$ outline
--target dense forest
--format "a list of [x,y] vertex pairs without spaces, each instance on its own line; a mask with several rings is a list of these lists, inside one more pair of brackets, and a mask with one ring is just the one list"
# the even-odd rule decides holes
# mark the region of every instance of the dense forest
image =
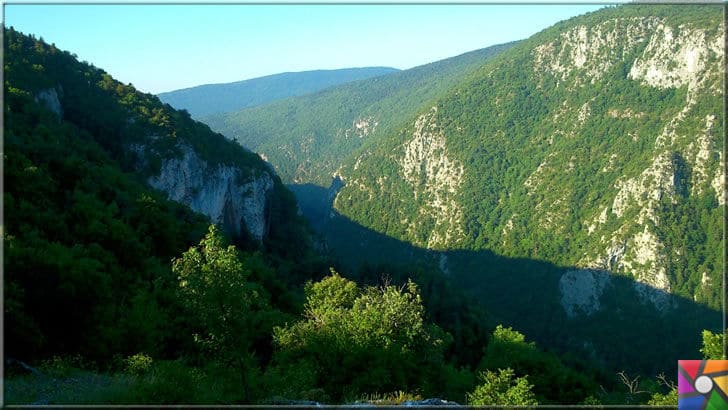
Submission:
[[[369,140],[300,159],[325,165],[302,172],[280,167],[272,152],[265,152],[287,182],[300,178],[309,183],[318,219],[307,222],[300,214],[311,214],[298,185],[299,201],[259,156],[153,96],[116,81],[104,71],[40,39],[4,27],[4,211],[3,242],[5,345],[4,403],[11,404],[354,404],[422,404],[435,397],[463,404],[490,405],[582,404],[587,405],[676,405],[675,374],[654,363],[667,353],[718,359],[725,356],[724,338],[713,325],[721,295],[715,286],[696,292],[702,271],[714,282],[722,265],[721,205],[708,180],[688,177],[716,170],[718,158],[710,157],[704,168],[696,167],[685,135],[704,135],[719,149],[722,119],[717,95],[708,93],[684,110],[691,86],[645,88],[627,80],[625,64],[616,64],[605,79],[576,90],[557,86],[557,79],[528,72],[532,50],[579,24],[596,26],[612,18],[655,16],[671,23],[713,28],[716,13],[693,9],[618,7],[562,23],[529,40],[476,52],[442,63],[362,81],[244,111],[231,118],[245,119],[252,133],[269,129],[282,109],[330,110],[330,102],[362,95],[361,111],[333,115],[323,134],[367,117],[364,107],[377,117],[408,95],[413,103],[398,107]],[[581,223],[605,202],[590,190],[565,192],[567,186],[607,184],[615,175],[590,168],[594,158],[617,154],[626,179],[643,171],[637,164],[651,163],[652,140],[683,109],[686,120],[676,125],[669,158],[679,175],[673,191],[652,204],[661,222],[648,225],[667,248],[682,250],[667,264],[676,316],[665,316],[640,299],[634,278],[618,271],[601,300],[602,311],[572,318],[551,290],[579,261],[572,255],[589,251]],[[267,224],[263,238],[230,234],[220,225],[148,185],[170,159],[182,157],[180,146],[189,146],[210,170],[233,166],[241,183],[271,173],[274,185],[265,199]],[[448,239],[448,232],[420,208],[445,191],[427,188],[427,175],[402,170],[394,155],[416,134],[457,135],[429,145],[449,155],[437,168],[456,171],[455,160],[472,168],[456,197],[464,215],[478,215],[462,227],[463,241],[425,246],[435,232]],[[585,145],[568,138],[546,142],[560,128],[551,120],[563,101],[570,101],[559,123],[597,142],[583,158],[550,157],[561,169],[574,161],[575,176],[543,178],[547,185],[522,186],[554,144],[560,152],[581,153]],[[512,212],[528,215],[551,195],[600,206],[574,210],[562,232],[537,228],[535,220],[513,218]],[[612,339],[636,332],[645,340],[632,342],[643,358],[631,368],[621,367],[628,348]],[[338,194],[319,187],[339,165],[324,160],[342,154],[344,183]],[[375,95],[381,84],[403,84],[390,99]],[[642,112],[641,120],[610,117],[610,110]],[[573,346],[578,341],[603,348],[602,358]],[[398,211],[424,224],[402,230]],[[579,125],[577,109],[589,101],[591,114]],[[288,138],[312,126],[303,115]],[[646,137],[627,147],[628,128]],[[516,235],[499,237],[510,216]],[[597,228],[606,235],[618,221],[613,217]],[[674,334],[679,313],[689,334]],[[639,212],[628,207],[621,219],[638,219]],[[600,331],[607,343],[584,342]],[[705,117],[715,115],[714,129],[705,130]],[[420,179],[414,191],[406,184],[413,175]]]
[[[341,223],[362,226],[374,236],[395,239],[432,255],[429,259],[484,302],[485,308],[501,321],[521,329],[543,345],[565,351],[576,351],[646,371],[672,368],[671,357],[686,355],[698,342],[699,327],[719,331],[724,265],[724,170],[722,7],[629,6],[609,8],[564,21],[498,54],[439,99],[423,107],[398,130],[361,149],[340,164],[338,173],[343,182],[332,207],[341,217],[331,219],[325,229],[331,248],[342,255],[363,254],[366,249],[335,237]],[[684,317],[695,326],[689,334],[675,334],[670,325]],[[663,74],[653,78],[644,74],[651,69]],[[689,55],[696,55],[697,64],[688,66]],[[661,353],[648,347],[661,342]],[[381,252],[365,254],[376,261]]]
[[207,116],[200,119],[213,129],[263,155],[273,164],[285,183],[311,183],[327,187],[342,160],[361,147],[378,141],[379,137],[402,126],[402,121],[417,112],[420,106],[436,98],[493,56],[511,47],[510,43],[490,47],[392,74],[357,81],[323,90],[317,93],[284,99],[238,111]]
[[161,101],[179,109],[186,109],[193,117],[198,119],[207,116],[237,111],[250,107],[267,103],[288,97],[309,94],[337,85],[387,74],[398,71],[397,69],[386,67],[366,67],[359,68],[332,70],[319,70],[278,74],[230,83],[218,84],[209,84],[157,94]]

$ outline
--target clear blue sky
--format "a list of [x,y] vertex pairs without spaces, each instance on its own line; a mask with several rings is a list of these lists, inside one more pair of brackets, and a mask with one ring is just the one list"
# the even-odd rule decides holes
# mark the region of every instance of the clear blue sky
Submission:
[[370,66],[387,66],[405,69],[499,43],[525,38],[561,20],[603,7],[596,5],[297,5],[12,5],[5,5],[5,24],[23,32],[37,36],[105,70],[121,82],[133,84],[142,91],[156,93],[203,84],[229,82],[283,72]]

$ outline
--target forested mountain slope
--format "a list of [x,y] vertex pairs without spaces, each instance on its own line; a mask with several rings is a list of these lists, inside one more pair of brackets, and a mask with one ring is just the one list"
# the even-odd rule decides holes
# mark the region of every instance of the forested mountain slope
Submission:
[[386,67],[366,67],[332,70],[319,70],[278,74],[230,83],[203,85],[157,94],[161,101],[169,104],[178,109],[185,109],[196,119],[209,115],[226,113],[288,97],[302,95],[316,92],[332,86],[383,75],[398,71],[397,69]]
[[[665,294],[680,295],[718,309],[720,304],[724,191],[723,89],[724,56],[722,7],[626,6],[606,9],[560,23],[503,52],[479,69],[478,73],[411,119],[406,127],[352,160],[340,172],[346,184],[336,198],[335,208],[344,215],[376,231],[431,249],[487,249],[502,255],[540,259],[566,266],[606,270],[636,279],[641,297],[661,310],[667,310]],[[603,284],[580,274],[563,278],[563,289],[583,280],[598,295]]]
[[[426,259],[479,298],[498,321],[521,328],[545,346],[582,352],[614,366],[665,369],[672,357],[693,350],[699,341],[675,330],[687,324],[719,330],[723,265],[724,166],[723,111],[724,24],[722,6],[628,6],[605,9],[562,22],[499,54],[408,121],[404,127],[361,149],[338,170],[335,188],[325,194],[336,199],[322,224],[329,248],[339,256],[361,262],[397,257],[406,260]],[[391,250],[381,248],[392,239],[402,241]]]
[[258,250],[290,267],[281,274],[295,281],[308,273],[289,268],[303,261],[309,251],[306,231],[296,212],[294,197],[260,158],[151,96],[116,81],[100,69],[77,61],[74,55],[11,29],[5,30],[4,210],[6,355],[23,358],[80,351],[89,358],[109,357],[110,353],[165,349],[161,334],[171,335],[172,320],[156,315],[158,303],[171,303],[166,294],[175,282],[168,262],[201,238],[210,222],[219,223],[246,250]]
[[[520,350],[513,358],[519,377],[549,363],[549,371],[533,378],[541,386],[527,393],[531,400],[579,402],[596,391],[595,372],[573,370],[556,356],[540,350],[510,329],[496,329],[492,350],[484,356],[484,348],[493,327],[485,314],[440,274],[410,266],[387,272],[392,281],[379,286],[377,274],[366,275],[367,287],[343,278],[331,268],[331,277],[299,287],[304,280],[322,278],[319,259],[310,256],[307,233],[298,218],[291,195],[261,159],[156,99],[115,81],[101,70],[77,61],[73,55],[11,29],[5,30],[5,224],[3,231],[5,356],[4,399],[13,404],[188,404],[232,403],[291,404],[290,399],[340,403],[382,395],[417,399],[422,394],[462,400],[475,386],[475,367],[493,368],[483,357],[499,356],[494,348]],[[579,388],[565,397],[549,387],[548,380],[558,376]],[[228,230],[237,246],[230,246],[212,222]],[[199,209],[205,216],[165,197]]]
[[286,99],[232,113],[209,116],[201,119],[215,130],[238,142],[263,156],[274,166],[285,183],[312,183],[322,186],[328,186],[334,173],[347,156],[363,145],[395,130],[403,125],[402,121],[418,112],[422,106],[440,95],[489,59],[513,45],[509,43],[467,53],[459,56],[387,75],[337,86],[314,94]]

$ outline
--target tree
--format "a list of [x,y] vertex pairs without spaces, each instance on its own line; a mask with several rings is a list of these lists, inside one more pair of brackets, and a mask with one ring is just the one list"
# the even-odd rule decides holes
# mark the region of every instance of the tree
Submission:
[[245,397],[249,400],[249,386],[248,374],[251,369],[251,347],[258,330],[264,326],[270,310],[266,296],[258,287],[248,281],[251,272],[243,263],[236,248],[232,245],[225,247],[224,239],[215,225],[210,225],[207,235],[201,240],[198,246],[191,248],[172,263],[173,272],[178,276],[178,293],[191,317],[196,331],[193,335],[194,339],[211,357],[239,367]]
[[533,386],[528,383],[527,377],[514,378],[514,373],[512,369],[499,369],[498,373],[491,371],[482,372],[480,375],[481,384],[477,386],[473,392],[467,395],[468,404],[473,405],[497,405],[501,406],[524,405],[537,405],[538,403],[532,390]]
[[523,334],[511,328],[498,325],[490,337],[481,362],[479,368],[481,370],[513,369],[515,376],[528,376],[534,384],[534,395],[540,403],[579,403],[595,391],[597,386],[588,376],[565,365],[560,358],[553,353],[540,350],[534,342],[527,341]]
[[700,351],[703,355],[705,359],[721,360],[726,358],[725,354],[726,350],[725,345],[726,339],[724,338],[728,337],[728,331],[726,335],[713,333],[708,330],[703,330],[702,335],[703,341],[703,345]]
[[678,396],[677,389],[675,388],[664,394],[658,392],[654,393],[650,399],[647,404],[651,406],[676,406],[678,403]]
[[324,396],[336,401],[359,397],[363,394],[386,393],[401,390],[418,389],[424,394],[442,386],[438,378],[444,366],[444,354],[449,338],[441,329],[424,321],[424,310],[417,286],[411,281],[402,287],[388,286],[359,288],[355,283],[340,276],[332,269],[332,275],[316,283],[310,283],[305,286],[306,300],[303,320],[288,326],[274,329],[274,338],[277,348],[274,357],[274,364],[268,374],[278,394],[304,398],[308,392],[318,388],[323,390]]

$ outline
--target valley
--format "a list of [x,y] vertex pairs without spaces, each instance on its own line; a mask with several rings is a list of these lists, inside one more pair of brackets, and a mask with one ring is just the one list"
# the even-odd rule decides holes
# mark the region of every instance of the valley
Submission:
[[[363,264],[425,261],[474,293],[491,313],[498,311],[545,346],[564,350],[569,327],[585,332],[572,340],[598,358],[623,340],[625,329],[603,335],[599,313],[612,317],[607,323],[622,323],[604,303],[617,303],[626,317],[643,315],[650,328],[667,330],[695,303],[692,322],[719,328],[723,276],[724,142],[718,124],[722,123],[723,27],[720,8],[631,7],[609,9],[565,21],[524,41],[486,49],[490,54],[474,69],[459,63],[465,56],[430,64],[458,68],[462,74],[449,74],[452,82],[425,101],[408,94],[407,102],[422,101],[397,115],[370,114],[384,108],[392,97],[380,98],[371,106],[347,115],[385,126],[349,139],[345,119],[319,120],[328,109],[374,98],[378,83],[415,76],[428,65],[306,97],[300,97],[205,119],[213,128],[265,155],[299,197],[299,206],[336,257],[353,270]],[[693,336],[664,334],[633,353],[637,356],[666,337],[686,352],[696,342]],[[646,361],[640,371],[668,370],[671,354]],[[641,361],[624,351],[605,361],[623,369]],[[641,324],[631,339],[649,340],[657,334],[640,334]],[[517,302],[500,300],[505,294],[523,297]],[[545,323],[567,323],[554,333]]]
[[4,402],[11,404],[255,404],[260,405],[377,404],[425,404],[433,397],[465,404],[675,405],[678,401],[674,378],[677,359],[725,357],[725,128],[725,13],[723,5],[629,5],[604,8],[559,22],[532,36],[403,70],[381,67],[305,71],[149,94],[32,35],[5,28],[4,218],[3,226],[6,370]]

